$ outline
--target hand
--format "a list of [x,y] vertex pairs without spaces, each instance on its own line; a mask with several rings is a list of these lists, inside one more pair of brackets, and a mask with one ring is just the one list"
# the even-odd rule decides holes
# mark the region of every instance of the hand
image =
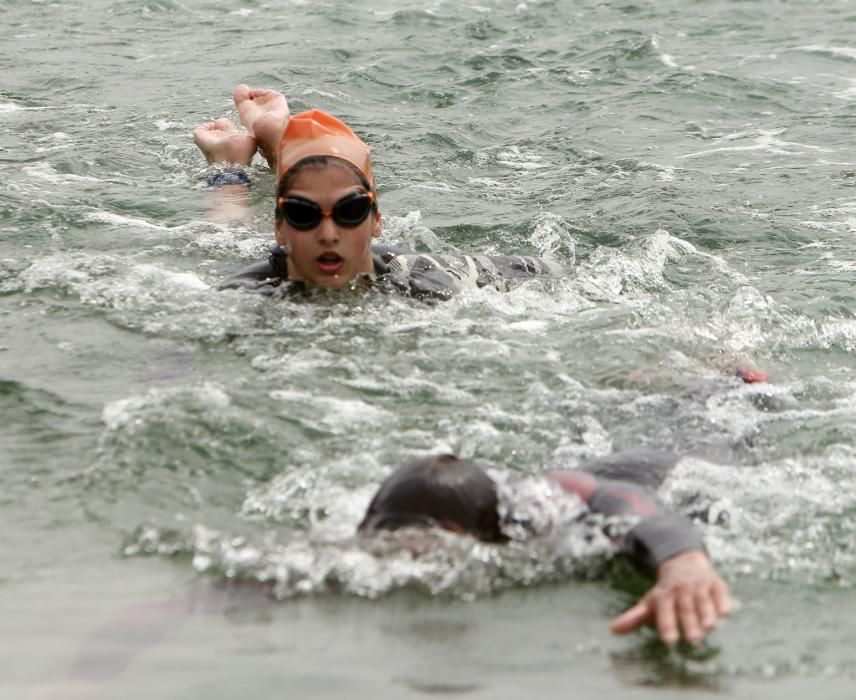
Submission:
[[657,570],[657,581],[653,588],[635,605],[611,621],[610,628],[613,633],[627,633],[646,623],[656,623],[658,633],[663,642],[671,646],[679,640],[681,631],[685,640],[691,643],[698,642],[715,627],[717,618],[730,615],[731,603],[728,585],[716,572],[705,553],[698,550],[690,550],[674,556],[661,563]]
[[769,379],[769,375],[762,371],[749,365],[738,365],[735,369],[735,375],[746,383],[766,383]]

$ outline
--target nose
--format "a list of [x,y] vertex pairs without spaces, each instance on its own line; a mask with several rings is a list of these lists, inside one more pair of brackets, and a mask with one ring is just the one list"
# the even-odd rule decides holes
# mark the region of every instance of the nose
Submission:
[[331,217],[324,217],[318,227],[316,236],[320,242],[327,245],[333,245],[339,242],[340,238],[340,232],[338,227]]

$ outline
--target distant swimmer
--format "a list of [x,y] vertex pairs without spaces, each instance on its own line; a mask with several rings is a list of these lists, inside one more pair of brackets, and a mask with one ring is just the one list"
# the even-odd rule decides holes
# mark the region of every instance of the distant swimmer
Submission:
[[515,280],[542,276],[555,278],[565,273],[561,266],[535,257],[438,254],[431,253],[413,254],[374,244],[382,233],[382,223],[369,148],[345,123],[318,108],[291,116],[284,96],[280,92],[238,85],[233,96],[246,132],[240,132],[228,118],[209,122],[194,130],[194,140],[211,164],[223,164],[209,178],[213,186],[244,187],[251,182],[246,169],[258,149],[276,173],[275,235],[277,242],[268,259],[224,281],[220,288],[245,288],[266,291],[285,286],[289,288],[345,288],[365,283],[419,297],[448,298],[462,288],[492,287],[503,291]]
[[[714,628],[718,619],[731,613],[731,603],[728,585],[714,570],[699,533],[689,520],[662,507],[647,490],[658,485],[679,459],[672,454],[652,452],[618,454],[591,462],[582,469],[555,471],[544,477],[524,477],[519,480],[548,482],[528,491],[539,497],[515,498],[522,490],[493,479],[484,468],[451,455],[441,455],[410,462],[397,468],[381,485],[370,504],[358,530],[367,535],[410,527],[423,528],[436,527],[495,543],[529,539],[555,533],[577,521],[586,512],[572,506],[582,501],[591,513],[630,518],[630,526],[615,545],[638,565],[657,574],[654,586],[638,603],[611,621],[610,629],[617,633],[629,632],[647,623],[655,624],[659,635],[666,644],[673,645],[682,637],[692,643],[700,640]],[[556,508],[556,502],[567,501],[568,508]]]

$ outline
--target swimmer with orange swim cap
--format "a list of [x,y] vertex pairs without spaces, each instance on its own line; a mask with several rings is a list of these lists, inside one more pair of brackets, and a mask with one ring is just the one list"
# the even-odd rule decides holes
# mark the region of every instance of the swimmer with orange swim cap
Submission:
[[[240,288],[269,293],[279,290],[291,292],[315,287],[346,288],[361,284],[423,298],[447,299],[463,288],[490,287],[506,291],[515,281],[535,277],[552,278],[564,276],[567,272],[555,263],[530,256],[476,255],[436,253],[414,255],[376,242],[383,232],[370,149],[344,122],[318,108],[291,116],[285,97],[278,91],[238,85],[233,94],[245,132],[240,132],[228,118],[209,122],[194,130],[194,139],[210,164],[218,166],[209,179],[211,185],[243,191],[250,182],[247,167],[259,151],[276,174],[275,243],[267,260],[254,265],[222,282],[220,288]],[[746,361],[729,363],[727,358],[715,365],[748,383],[765,382],[768,376]]]
[[258,150],[267,160],[277,177],[275,217],[276,246],[272,249],[270,258],[225,281],[220,288],[247,288],[270,292],[274,288],[349,287],[364,279],[413,296],[447,298],[463,287],[491,287],[506,289],[510,280],[539,276],[556,277],[565,272],[556,264],[533,257],[435,254],[427,255],[408,254],[373,242],[381,235],[382,221],[378,204],[370,148],[342,121],[318,108],[290,116],[286,99],[278,92],[239,85],[233,96],[246,132],[239,132],[232,122],[222,118],[196,128],[193,138],[210,163],[220,165],[208,180],[214,186],[246,186],[250,181],[246,168]]

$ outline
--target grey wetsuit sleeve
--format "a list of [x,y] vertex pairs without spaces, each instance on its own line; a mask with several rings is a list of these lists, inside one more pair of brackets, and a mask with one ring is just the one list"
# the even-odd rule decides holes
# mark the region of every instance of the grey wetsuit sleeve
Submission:
[[641,566],[654,571],[666,560],[685,551],[695,550],[706,551],[702,537],[695,526],[686,517],[673,513],[664,513],[659,515],[645,518],[630,531],[625,538],[624,549],[630,558]]
[[681,515],[667,511],[645,490],[633,484],[622,482],[603,482],[589,499],[589,507],[594,511],[608,515],[637,515],[641,519],[623,538],[621,548],[634,562],[643,567],[654,570],[665,560],[682,552],[692,550],[706,551],[701,534],[689,519]]
[[595,475],[600,479],[616,481],[625,481],[654,490],[658,488],[680,460],[680,456],[673,453],[650,450],[640,450],[636,449],[615,453],[594,459],[582,464],[580,468]]

